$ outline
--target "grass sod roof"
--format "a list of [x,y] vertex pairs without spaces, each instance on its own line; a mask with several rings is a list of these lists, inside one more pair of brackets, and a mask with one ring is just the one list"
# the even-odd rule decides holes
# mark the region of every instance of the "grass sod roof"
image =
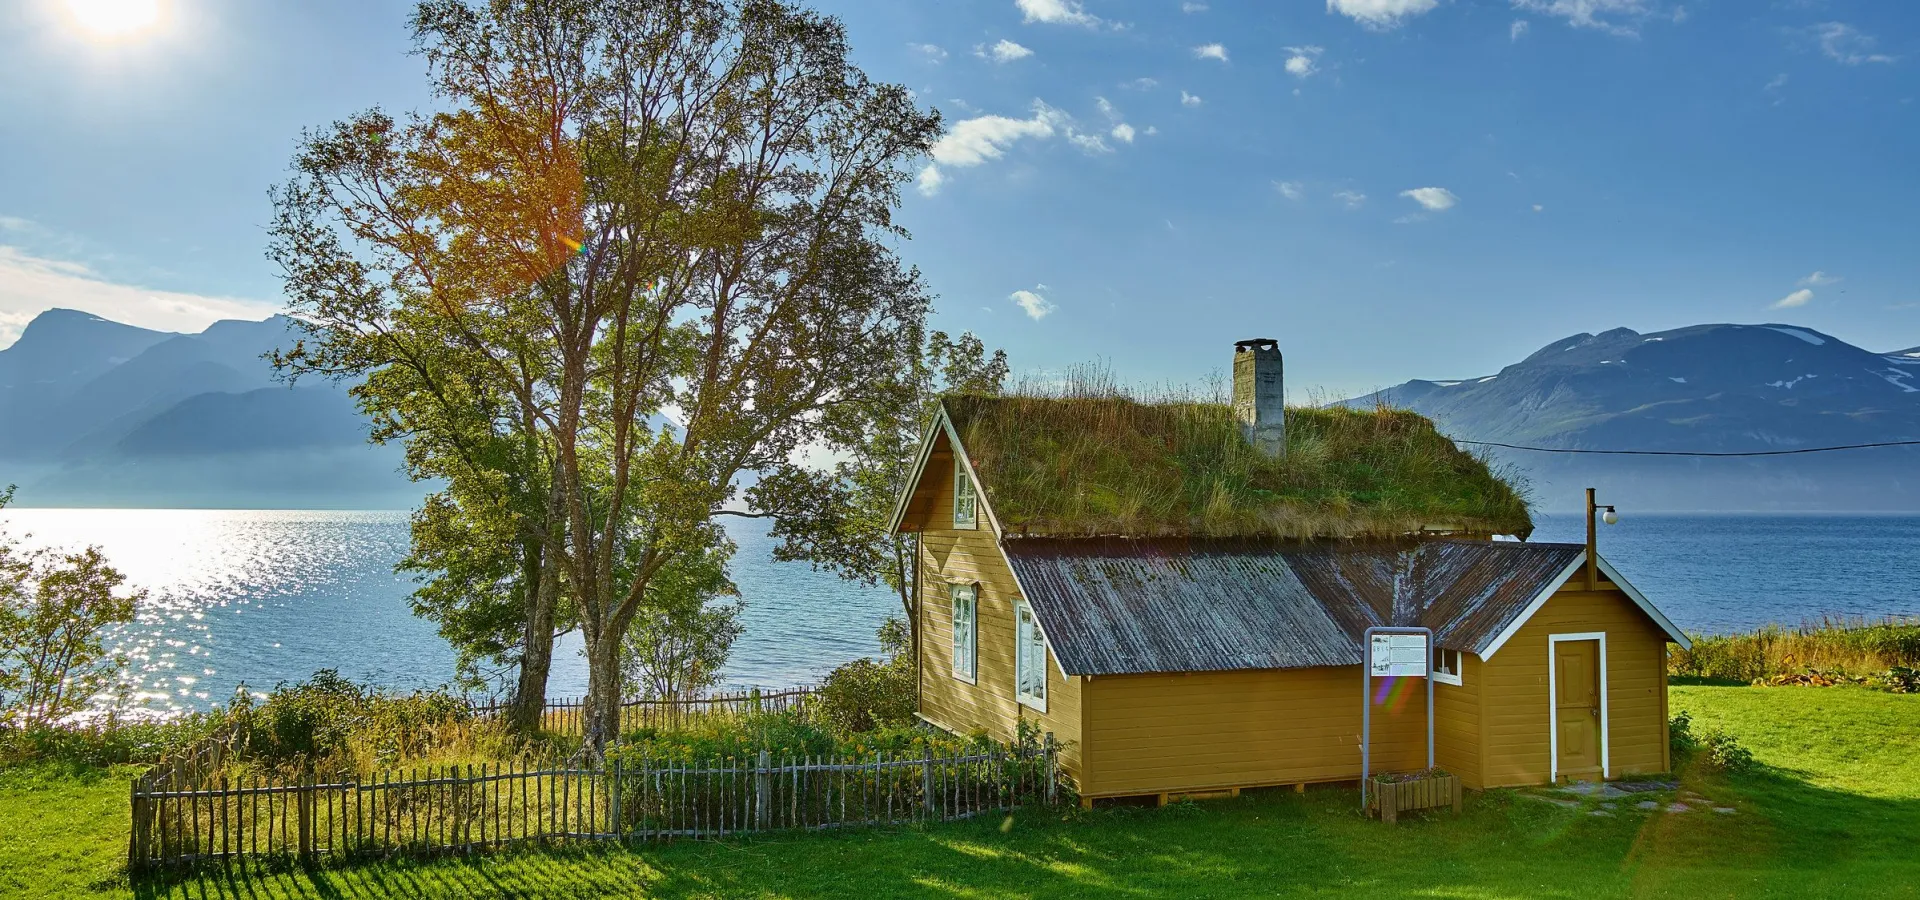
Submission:
[[943,397],[943,406],[981,481],[989,503],[1008,534],[1059,536],[1346,538],[1400,535],[1432,528],[1475,533],[1529,535],[1533,529],[1524,492],[1475,455],[1462,450],[1419,414],[1395,409],[1289,408],[1286,454],[1277,460],[1260,453],[1245,440],[1229,406],[1214,402],[1142,402],[1127,396],[953,395]]

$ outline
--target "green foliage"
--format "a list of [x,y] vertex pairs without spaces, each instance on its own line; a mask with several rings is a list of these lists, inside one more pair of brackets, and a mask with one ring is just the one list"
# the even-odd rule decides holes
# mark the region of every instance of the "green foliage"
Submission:
[[233,740],[245,759],[271,766],[310,766],[319,771],[362,772],[422,758],[435,746],[465,739],[473,716],[464,700],[442,691],[394,695],[345,679],[333,670],[322,670],[303,683],[278,685],[258,703],[242,689],[229,709]]
[[1677,758],[1696,760],[1699,764],[1720,772],[1738,774],[1751,771],[1755,765],[1753,755],[1736,737],[1717,727],[1709,727],[1698,733],[1694,732],[1692,715],[1685,709],[1673,715],[1669,723],[1670,747]]
[[835,734],[850,735],[866,733],[882,727],[909,724],[915,711],[913,671],[911,657],[897,656],[889,660],[858,659],[835,668],[822,683],[816,700],[819,714]]
[[816,698],[816,712],[835,734],[843,736],[863,734],[879,729],[910,726],[917,708],[911,646],[905,622],[890,616],[877,631],[885,657],[880,660],[863,658],[838,666],[823,680]]
[[1724,635],[1691,635],[1692,649],[1671,647],[1667,664],[1671,674],[1701,678],[1743,682],[1766,681],[1786,676],[1817,672],[1852,680],[1886,672],[1897,666],[1920,667],[1920,622],[1898,619],[1875,621],[1827,619],[1793,628],[1770,626],[1748,633]]
[[[75,552],[23,551],[0,530],[0,725],[33,731],[60,723],[84,709],[117,678],[125,662],[108,653],[103,642],[110,627],[132,621],[136,603],[145,597],[144,591],[118,593],[126,578],[108,564],[97,546]],[[12,498],[12,487],[0,492],[0,509]]]
[[153,763],[208,736],[223,719],[213,714],[194,714],[158,721],[126,721],[113,718],[81,725],[61,725],[26,728],[0,727],[0,766],[42,761],[84,766],[100,766],[125,763]]
[[721,760],[754,758],[763,749],[778,757],[821,756],[833,754],[838,746],[830,732],[794,712],[757,712],[734,716],[705,716],[677,729],[647,728],[629,732],[621,743],[607,751],[609,757],[635,761],[644,760],[686,762],[708,762]]
[[663,567],[648,583],[643,601],[626,635],[624,662],[629,691],[647,699],[692,699],[716,685],[734,642],[744,629],[739,620],[743,608],[737,590],[727,577],[727,563],[736,547],[716,525],[705,531],[706,546],[698,551],[685,551]]
[[1122,390],[1103,372],[1089,369],[1065,386],[1034,386],[1003,397],[951,394],[943,400],[1000,521],[1015,531],[1061,535],[1322,537],[1401,534],[1431,526],[1478,533],[1529,534],[1532,528],[1524,495],[1514,483],[1491,470],[1484,459],[1462,450],[1416,413],[1393,409],[1289,408],[1286,454],[1275,460],[1244,441],[1237,421],[1225,400],[1172,393],[1143,402]]
[[1896,666],[1883,673],[1870,679],[1870,683],[1877,688],[1893,693],[1901,693],[1905,694],[1920,693],[1920,669],[1908,666]]

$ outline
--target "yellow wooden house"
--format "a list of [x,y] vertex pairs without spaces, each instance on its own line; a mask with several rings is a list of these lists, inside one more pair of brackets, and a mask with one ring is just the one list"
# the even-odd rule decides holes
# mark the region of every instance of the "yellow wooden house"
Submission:
[[1650,601],[1586,546],[1494,539],[1531,533],[1525,503],[1500,479],[1417,416],[1401,411],[1283,409],[1279,351],[1271,340],[1236,344],[1233,404],[1145,403],[1110,394],[945,398],[895,513],[895,530],[918,533],[917,597],[920,716],[938,728],[1010,738],[1023,718],[1054,735],[1082,798],[1187,794],[1357,779],[1364,703],[1372,704],[1372,771],[1411,771],[1426,764],[1426,690],[1418,679],[1376,680],[1371,696],[1362,688],[1362,636],[1370,626],[1425,626],[1432,631],[1436,762],[1472,789],[1669,771],[1665,645],[1688,640]]

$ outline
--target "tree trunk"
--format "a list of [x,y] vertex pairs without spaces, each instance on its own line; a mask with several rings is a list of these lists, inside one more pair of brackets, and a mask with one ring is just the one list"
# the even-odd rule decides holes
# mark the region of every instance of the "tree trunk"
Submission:
[[557,566],[543,564],[541,544],[531,541],[523,554],[523,584],[527,586],[522,650],[517,685],[508,710],[509,727],[519,734],[533,734],[539,727],[544,709],[553,650],[555,609],[558,590]]
[[589,681],[584,723],[586,741],[596,755],[603,751],[607,744],[618,739],[621,704],[621,674],[619,666],[619,639],[611,635],[602,635],[600,640],[589,639],[587,649]]

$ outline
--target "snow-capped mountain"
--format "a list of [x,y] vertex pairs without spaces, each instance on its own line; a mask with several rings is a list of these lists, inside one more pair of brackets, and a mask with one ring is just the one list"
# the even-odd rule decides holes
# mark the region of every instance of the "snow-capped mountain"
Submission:
[[[1754,325],[1714,324],[1643,334],[1625,328],[1564,338],[1495,373],[1456,380],[1418,380],[1347,402],[1356,406],[1383,402],[1425,413],[1456,438],[1574,449],[1745,452],[1920,439],[1920,348],[1892,353],[1870,352],[1813,329],[1778,323]],[[1598,479],[1635,493],[1652,509],[1765,508],[1920,509],[1920,453],[1894,449],[1732,460],[1599,457],[1510,452],[1497,454],[1534,475],[1542,504],[1564,508],[1577,493],[1572,482]]]

